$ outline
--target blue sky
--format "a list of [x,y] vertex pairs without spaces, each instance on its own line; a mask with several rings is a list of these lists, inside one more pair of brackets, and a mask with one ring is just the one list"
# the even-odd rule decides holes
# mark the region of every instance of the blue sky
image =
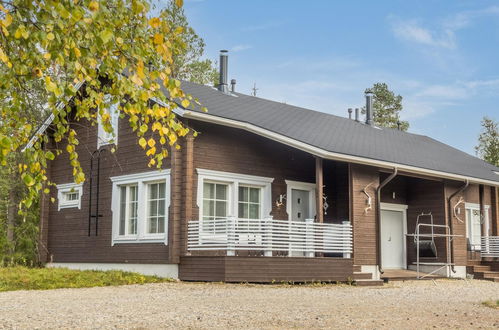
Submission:
[[480,131],[480,120],[485,115],[499,121],[499,1],[468,1],[315,1],[253,0],[249,1],[207,0],[185,0],[185,10],[190,23],[207,44],[206,58],[217,59],[219,49],[229,49],[229,79],[237,78],[237,91],[249,94],[255,82],[258,89],[258,96],[346,117],[348,107],[360,107],[364,104],[363,91],[376,82],[386,82],[392,90],[404,97],[402,118],[410,121],[412,132],[430,136],[472,154]]

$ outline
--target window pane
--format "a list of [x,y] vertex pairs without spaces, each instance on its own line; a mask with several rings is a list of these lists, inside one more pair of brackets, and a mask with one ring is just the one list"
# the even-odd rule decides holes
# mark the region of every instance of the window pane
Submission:
[[160,199],[164,199],[165,197],[165,192],[166,184],[164,183],[160,183],[158,184],[159,188],[159,197]]
[[149,199],[157,199],[158,197],[158,184],[149,184]]
[[155,200],[151,201],[150,200],[149,207],[149,216],[152,217],[157,215],[158,205],[157,207],[158,202]]
[[247,187],[240,186],[239,189],[239,201],[247,202],[248,200],[248,192],[249,188]]
[[241,203],[240,201],[238,209],[238,217],[241,218],[248,218],[248,204],[246,203]]
[[215,189],[215,184],[209,183],[204,183],[203,190],[203,198],[213,199],[215,195],[214,191]]
[[252,219],[259,219],[260,217],[260,208],[259,204],[249,204],[249,218]]
[[166,218],[162,217],[158,219],[158,233],[164,233],[165,231],[165,219]]
[[217,201],[216,204],[215,216],[218,218],[222,218],[226,217],[227,213],[226,214],[227,206],[227,202],[223,201]]
[[158,215],[163,216],[165,215],[165,200],[163,199],[158,202]]
[[130,186],[129,189],[130,198],[129,213],[129,219],[128,224],[129,222],[128,234],[133,235],[137,234],[137,219],[138,197],[138,187],[136,186]]
[[149,221],[149,228],[148,233],[157,233],[157,219],[155,218],[150,218]]
[[120,214],[119,231],[119,235],[125,235],[126,212],[126,187],[121,187],[120,190]]
[[226,200],[227,198],[227,185],[219,184],[217,184],[216,187],[216,199],[222,200]]
[[203,203],[203,216],[204,218],[208,217],[213,216],[215,215],[214,208],[214,203],[216,202],[209,200],[204,200]]
[[260,188],[250,188],[250,197],[249,201],[253,203],[259,203],[260,201]]

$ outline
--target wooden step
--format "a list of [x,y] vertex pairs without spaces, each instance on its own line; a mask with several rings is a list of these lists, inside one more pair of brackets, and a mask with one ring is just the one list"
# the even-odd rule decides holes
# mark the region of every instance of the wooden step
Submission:
[[474,278],[478,279],[495,278],[499,278],[499,272],[489,271],[479,271],[474,273]]
[[359,280],[356,280],[355,283],[356,286],[383,286],[384,283],[383,280],[382,280],[363,279]]
[[372,279],[372,273],[366,273],[358,272],[354,272],[353,275],[353,279],[356,280],[368,279]]
[[353,271],[354,273],[357,272],[361,272],[362,267],[358,265],[354,265],[353,267]]
[[482,272],[491,271],[491,267],[486,265],[476,265],[468,267],[468,271],[477,272]]

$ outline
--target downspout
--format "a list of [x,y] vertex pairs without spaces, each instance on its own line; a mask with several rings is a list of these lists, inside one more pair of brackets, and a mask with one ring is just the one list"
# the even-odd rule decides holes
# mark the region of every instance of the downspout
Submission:
[[[469,181],[470,180],[466,179],[464,185],[448,197],[448,211],[449,217],[448,222],[450,234],[453,234],[453,229],[452,220],[453,220],[452,205],[451,200],[457,195],[463,192],[469,185]],[[453,250],[453,241],[450,237],[450,251],[447,252],[450,253],[451,267],[452,273],[456,273],[454,265],[454,256],[452,252]]]
[[377,233],[376,242],[377,256],[379,272],[383,274],[384,272],[382,268],[381,241],[381,189],[385,186],[397,176],[399,168],[395,167],[393,173],[383,181],[379,185],[376,190],[377,197],[376,200],[376,217]]

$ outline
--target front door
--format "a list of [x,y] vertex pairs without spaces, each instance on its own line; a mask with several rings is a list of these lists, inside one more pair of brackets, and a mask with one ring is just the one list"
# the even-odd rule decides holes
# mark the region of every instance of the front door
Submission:
[[381,243],[382,263],[382,267],[388,269],[406,269],[405,260],[405,234],[404,230],[405,214],[403,211],[391,210],[381,210]]
[[[310,218],[310,192],[308,191],[296,189],[291,189],[291,213],[290,220],[298,222],[305,222],[306,218]],[[302,243],[299,237],[295,243],[290,245],[290,256],[305,256],[304,247],[304,239]]]

